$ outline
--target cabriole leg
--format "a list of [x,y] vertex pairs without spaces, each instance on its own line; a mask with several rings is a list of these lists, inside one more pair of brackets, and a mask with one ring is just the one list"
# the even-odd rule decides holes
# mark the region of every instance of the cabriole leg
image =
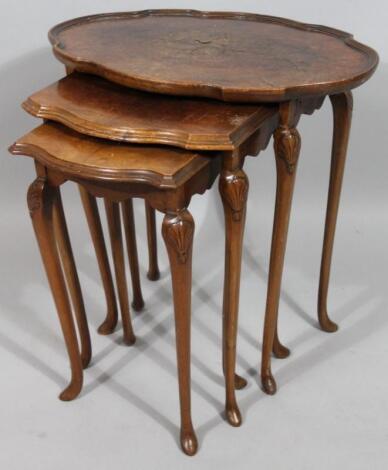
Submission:
[[79,186],[79,189],[84,210],[86,215],[88,225],[95,251],[99,268],[101,278],[103,285],[107,306],[107,313],[105,319],[98,329],[98,332],[103,335],[107,335],[113,332],[116,327],[118,319],[118,314],[117,305],[112,276],[100,218],[96,199],[81,186]]
[[334,118],[334,127],[330,178],[327,207],[323,247],[321,264],[319,290],[318,297],[318,316],[320,325],[323,330],[327,332],[335,332],[338,328],[337,324],[331,321],[327,312],[327,299],[334,240],[341,190],[346,158],[348,144],[351,124],[353,101],[351,91],[336,95],[330,97],[332,105]]
[[235,396],[235,388],[243,388],[246,384],[245,379],[235,374],[236,360],[236,348],[240,283],[241,263],[246,210],[246,204],[249,186],[247,177],[243,170],[239,168],[239,161],[235,169],[233,160],[239,160],[231,155],[224,157],[224,168],[221,173],[219,183],[219,189],[223,204],[225,220],[225,263],[223,309],[223,365],[226,389],[226,400],[225,409],[227,421],[233,426],[239,426],[242,420]]
[[282,276],[292,198],[301,141],[299,133],[295,127],[297,119],[295,103],[290,102],[280,104],[280,123],[274,135],[274,143],[277,174],[277,188],[271,251],[267,293],[267,298],[265,318],[261,372],[261,378],[264,391],[269,394],[274,394],[276,390],[276,383],[271,371],[271,352],[273,351],[275,334],[277,330],[277,320]]
[[127,248],[127,252],[128,256],[131,275],[133,300],[132,303],[133,310],[140,311],[144,306],[144,302],[141,289],[139,270],[138,254],[137,249],[135,224],[132,199],[128,199],[122,203],[122,211]]
[[158,265],[157,248],[156,223],[155,210],[150,206],[148,202],[145,202],[145,207],[147,227],[147,233],[149,256],[149,267],[147,275],[148,279],[152,281],[157,281],[160,277],[160,273]]
[[273,353],[276,358],[282,359],[287,358],[290,354],[290,350],[281,343],[278,334],[278,326],[276,326],[274,338],[273,349]]
[[135,341],[135,335],[134,335],[131,321],[125,268],[120,215],[119,204],[108,200],[104,199],[111,242],[114,266],[122,319],[123,327],[123,336],[125,344],[132,345]]
[[194,232],[194,221],[190,213],[186,209],[173,214],[165,215],[162,227],[162,234],[167,248],[171,269],[176,331],[176,341],[179,387],[181,419],[181,429],[180,440],[183,451],[188,455],[193,456],[197,451],[198,445],[191,418],[191,397],[190,374],[191,308],[192,262],[192,247]]
[[58,194],[56,188],[49,185],[44,176],[39,176],[31,185],[28,191],[27,200],[34,229],[54,300],[63,333],[71,367],[71,380],[69,385],[60,395],[61,400],[68,401],[76,398],[82,389],[83,375],[81,357],[78,345],[77,337],[64,277],[58,252],[55,238],[53,222],[53,206]]
[[59,188],[58,187],[54,204],[54,226],[57,243],[62,262],[64,272],[78,327],[81,346],[81,356],[83,367],[86,368],[90,362],[92,354],[91,342],[89,330],[80,283],[72,249],[63,207],[62,200]]

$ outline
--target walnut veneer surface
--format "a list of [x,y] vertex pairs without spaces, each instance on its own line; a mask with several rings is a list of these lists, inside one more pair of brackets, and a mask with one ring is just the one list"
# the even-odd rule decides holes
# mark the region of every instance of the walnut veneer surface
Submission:
[[[371,77],[378,64],[378,54],[370,48],[355,41],[350,34],[327,27],[304,24],[285,19],[246,13],[204,12],[189,10],[148,10],[150,11],[104,14],[74,19],[55,26],[49,33],[55,56],[65,64],[70,76],[37,93],[24,103],[24,108],[36,116],[63,123],[49,122],[34,130],[11,147],[11,153],[29,155],[35,159],[37,178],[28,191],[29,208],[55,297],[65,292],[64,286],[58,285],[59,271],[51,229],[50,210],[58,206],[60,185],[69,179],[78,183],[93,197],[104,197],[109,218],[116,228],[112,233],[114,239],[119,225],[117,202],[127,203],[131,197],[143,197],[148,205],[165,213],[162,232],[170,258],[174,295],[181,416],[181,447],[189,455],[194,455],[198,445],[191,419],[190,388],[190,325],[191,263],[194,221],[188,210],[191,197],[210,188],[218,174],[225,219],[225,267],[223,313],[223,366],[225,378],[225,417],[232,426],[239,426],[242,421],[234,390],[246,386],[246,380],[236,374],[236,349],[241,261],[249,182],[243,168],[245,155],[255,155],[265,147],[273,133],[277,178],[277,187],[262,347],[261,380],[265,393],[274,394],[278,388],[272,372],[272,357],[285,358],[291,353],[280,341],[277,327],[282,277],[293,193],[302,141],[297,127],[301,116],[319,109],[327,95],[333,107],[334,129],[329,189],[318,296],[318,317],[322,330],[333,333],[338,328],[328,314],[327,301],[334,237],[351,123],[353,100],[351,90]],[[73,375],[71,386],[61,394],[71,400],[79,393],[82,385],[81,361],[74,332],[67,336]],[[57,302],[64,322],[68,320],[69,303],[63,298]],[[134,341],[131,325],[127,322],[127,343]],[[238,102],[235,106],[213,100]],[[167,147],[160,144],[170,144],[186,149]],[[214,150],[204,154],[197,150]],[[97,137],[121,141],[111,142]],[[127,285],[123,275],[121,286]]]
[[182,98],[148,93],[121,86],[95,76],[75,72],[31,96],[23,104],[24,109],[34,116],[58,121],[80,132],[99,137],[130,142],[169,144],[189,149],[210,150],[233,150],[243,142],[269,118],[277,114],[278,106],[267,105],[230,104],[207,99]]
[[107,180],[111,179],[115,181],[123,180],[131,182],[144,182],[162,188],[175,188],[183,183],[196,172],[207,165],[211,159],[202,155],[176,148],[162,146],[132,145],[105,140],[82,135],[57,123],[49,122],[36,128],[18,140],[10,149],[12,153],[32,156],[43,164],[53,166],[54,163],[58,169],[72,175],[88,178]]
[[358,86],[370,77],[379,62],[375,51],[355,41],[350,34],[327,27],[305,24],[285,19],[246,13],[218,12],[204,12],[188,10],[147,10],[149,11],[103,14],[74,19],[55,26],[48,34],[57,58],[69,66],[81,71],[94,73],[127,86],[154,92],[181,95],[192,95],[217,98],[227,101],[280,101],[300,96],[336,93]]

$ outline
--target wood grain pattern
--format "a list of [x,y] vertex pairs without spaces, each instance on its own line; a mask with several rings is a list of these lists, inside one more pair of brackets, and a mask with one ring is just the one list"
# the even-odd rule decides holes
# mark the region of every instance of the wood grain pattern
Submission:
[[[91,196],[105,199],[122,309],[125,338],[129,344],[135,340],[130,321],[120,221],[119,203],[136,196],[145,198],[152,229],[155,208],[165,213],[162,231],[170,259],[174,297],[181,418],[181,447],[189,456],[196,453],[198,445],[191,418],[190,365],[191,268],[194,222],[187,208],[193,194],[201,194],[211,186],[221,166],[220,191],[223,200],[226,226],[223,340],[223,360],[226,388],[226,417],[230,424],[237,426],[242,422],[234,391],[246,385],[246,381],[235,373],[240,270],[248,181],[242,169],[245,155],[257,153],[266,146],[274,129],[277,172],[277,190],[263,343],[262,384],[267,393],[276,393],[276,383],[271,370],[271,352],[282,358],[290,353],[280,342],[277,330],[279,299],[293,189],[300,147],[300,137],[296,127],[300,115],[319,109],[326,95],[331,95],[335,118],[332,164],[319,294],[319,319],[325,331],[334,331],[336,326],[327,315],[327,294],[337,212],[350,125],[351,103],[350,89],[360,85],[372,75],[378,63],[378,56],[373,50],[357,42],[347,33],[320,26],[308,25],[284,19],[251,14],[198,12],[189,10],[151,11],[97,15],[69,21],[55,27],[49,34],[55,54],[73,74],[36,94],[24,103],[24,108],[36,116],[62,123],[45,123],[11,146],[11,153],[29,155],[37,161],[38,177],[29,192],[29,207],[64,333],[72,370],[71,384],[61,395],[61,399],[74,399],[82,388],[82,363],[54,234],[52,216],[60,185],[69,179],[82,185]],[[187,149],[216,150],[205,154],[160,145],[169,144]],[[208,99],[163,97],[160,93],[200,97]],[[240,102],[232,106],[209,99]],[[116,84],[91,76],[87,72],[105,77]],[[128,221],[132,216],[130,206],[126,203]],[[270,106],[252,105],[259,102],[272,102]],[[159,93],[152,95],[126,87]],[[134,235],[128,224],[129,241]],[[148,229],[153,245],[156,238]],[[130,142],[144,144],[131,147]]]
[[216,12],[204,12],[189,10],[149,10],[147,11],[105,14],[75,19],[57,25],[50,31],[49,36],[56,57],[66,65],[77,70],[103,76],[109,80],[137,89],[168,94],[210,97],[228,101],[279,101],[313,95],[337,93],[360,85],[370,77],[379,62],[375,51],[355,41],[350,34],[327,27],[304,24],[285,19],[246,13]]
[[95,76],[75,72],[70,75],[29,97],[23,104],[24,110],[37,117],[57,121],[81,133],[106,139],[145,144],[151,143],[172,145],[188,149],[209,150],[231,150],[236,148],[258,129],[269,118],[277,113],[277,106],[269,105],[230,104],[208,99],[202,100],[146,93],[121,86]]
[[[132,187],[136,186],[137,197],[143,197],[150,207],[159,209],[165,213],[162,232],[168,252],[171,266],[175,313],[179,391],[181,415],[181,447],[186,454],[195,455],[198,445],[191,418],[190,360],[191,281],[192,275],[192,246],[194,234],[194,221],[187,208],[193,194],[202,193],[212,185],[219,171],[219,158],[215,155],[209,159],[192,151],[189,159],[189,152],[176,149],[171,154],[171,168],[167,167],[166,173],[170,174],[176,164],[176,154],[183,155],[183,167],[181,162],[179,166],[184,171],[184,163],[189,166],[189,177],[183,180],[178,187],[165,189],[162,184],[157,188],[155,182],[138,184],[137,179],[133,179],[129,171],[127,181],[123,182],[120,176],[115,180],[110,177],[103,179],[100,174],[93,179],[76,174],[69,176],[67,172],[63,173],[61,161],[68,162],[70,153],[78,152],[78,157],[86,166],[95,164],[88,160],[89,150],[88,145],[84,145],[90,138],[83,136],[78,136],[78,145],[69,145],[69,138],[66,132],[61,131],[62,125],[47,123],[39,127],[41,134],[37,135],[34,131],[22,140],[23,144],[11,146],[10,151],[19,154],[25,153],[38,160],[45,154],[46,167],[37,161],[37,167],[42,168],[43,174],[32,186],[29,192],[29,205],[49,277],[68,348],[73,373],[70,385],[62,395],[62,399],[73,399],[82,389],[82,364],[70,307],[53,233],[52,214],[55,197],[59,190],[59,186],[69,179],[85,187],[87,194],[104,198],[115,268],[124,332],[124,341],[128,344],[133,344],[135,340],[130,314],[125,269],[119,203],[124,201],[123,212],[128,222],[132,224],[132,207],[129,202],[132,194]],[[99,165],[106,169],[116,167],[115,156],[105,150],[106,141],[95,142],[95,154],[100,154]],[[48,137],[44,130],[54,128],[59,132],[55,145],[56,157],[52,157],[52,136]],[[153,151],[154,157],[148,158],[148,150],[143,156],[144,168],[149,168],[150,162],[158,157],[158,147],[154,146]],[[134,146],[108,143],[112,147],[129,149]],[[140,158],[145,147],[136,146],[137,154]],[[193,160],[203,161],[202,165],[193,166]],[[161,148],[162,157],[166,149]],[[72,134],[71,141],[74,137],[74,130]]]
[[200,169],[208,166],[209,158],[202,155],[176,148],[153,146],[140,146],[120,144],[82,135],[59,124],[48,121],[17,141],[10,149],[11,153],[17,154],[30,155],[45,165],[54,167],[68,175],[105,181],[109,180],[148,184],[160,188],[175,188],[182,184]]

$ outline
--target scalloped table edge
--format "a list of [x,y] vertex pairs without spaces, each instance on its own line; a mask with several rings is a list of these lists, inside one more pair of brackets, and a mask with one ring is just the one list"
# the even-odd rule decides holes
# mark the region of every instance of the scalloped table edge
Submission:
[[[156,10],[150,9],[140,11],[107,13],[85,16],[63,22],[53,27],[48,34],[54,53],[59,60],[71,67],[75,67],[78,71],[92,73],[125,86],[151,92],[185,96],[198,96],[233,102],[268,102],[283,101],[304,96],[326,95],[335,94],[360,86],[373,74],[379,62],[378,54],[371,48],[355,40],[352,34],[336,29],[325,26],[304,23],[285,18],[251,13],[225,12],[208,12],[210,11],[164,9]],[[193,84],[189,85],[171,81],[165,82],[142,78],[134,75],[130,77],[100,64],[85,59],[72,57],[63,51],[63,46],[57,36],[62,31],[80,23],[87,23],[109,19],[136,18],[146,17],[149,16],[172,16],[204,18],[231,19],[249,21],[258,21],[288,26],[298,29],[326,34],[340,39],[350,47],[362,52],[369,58],[367,70],[349,79],[343,80],[334,84],[309,84],[296,87],[279,89],[277,92],[272,89],[263,89],[258,92],[242,90],[213,85],[206,86]]]

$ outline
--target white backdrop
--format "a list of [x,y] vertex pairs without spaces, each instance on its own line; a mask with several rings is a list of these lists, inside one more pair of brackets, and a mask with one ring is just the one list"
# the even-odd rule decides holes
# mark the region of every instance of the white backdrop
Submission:
[[[388,8],[383,0],[271,1],[163,1],[103,1],[1,0],[2,22],[0,33],[0,161],[1,172],[0,361],[3,382],[0,415],[1,469],[40,468],[106,469],[110,465],[131,465],[135,468],[231,468],[312,469],[328,468],[387,469],[388,323],[387,270],[388,210],[388,130],[385,117],[388,109]],[[281,305],[281,336],[294,353],[287,361],[273,361],[280,389],[275,397],[264,396],[257,381],[275,186],[275,176],[272,145],[257,158],[247,159],[246,168],[251,182],[245,243],[240,315],[239,370],[251,379],[248,389],[238,394],[245,421],[241,429],[230,429],[221,418],[223,391],[220,369],[220,322],[223,257],[223,220],[216,187],[205,196],[193,198],[191,209],[196,221],[193,298],[193,412],[201,447],[197,458],[190,460],[183,456],[176,445],[178,410],[170,284],[164,248],[159,242],[160,259],[163,275],[159,283],[142,282],[147,310],[134,318],[138,344],[130,351],[119,344],[120,331],[110,339],[98,337],[94,331],[105,310],[96,263],[76,190],[71,184],[64,188],[66,210],[93,333],[94,361],[85,378],[86,385],[82,396],[70,405],[59,402],[55,396],[67,379],[68,368],[66,355],[26,208],[25,193],[34,175],[31,161],[9,155],[6,150],[13,140],[38,123],[19,108],[23,98],[64,75],[63,66],[52,56],[47,37],[48,28],[63,20],[92,13],[153,8],[191,8],[247,11],[288,17],[296,20],[327,25],[348,31],[378,51],[382,62],[374,77],[354,93],[354,118],[337,233],[329,303],[332,317],[340,323],[340,331],[332,336],[316,329],[316,297],[330,156],[332,124],[329,103],[311,117],[302,118],[300,129],[303,141],[291,222]],[[142,274],[147,262],[143,210],[140,201],[135,205]]]

